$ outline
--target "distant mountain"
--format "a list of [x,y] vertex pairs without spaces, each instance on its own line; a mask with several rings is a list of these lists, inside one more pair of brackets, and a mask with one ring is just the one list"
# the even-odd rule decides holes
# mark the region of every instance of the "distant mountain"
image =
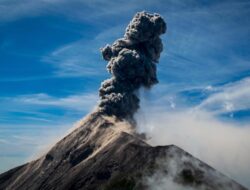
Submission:
[[[131,124],[115,120],[110,117],[106,117],[97,112],[90,115],[83,120],[80,126],[57,143],[47,154],[36,160],[10,170],[0,175],[0,190],[11,190],[80,190],[131,190],[156,189],[158,188],[152,188],[153,183],[158,184],[158,181],[170,180],[179,187],[196,189],[215,190],[225,189],[240,190],[247,190],[245,188],[233,180],[220,173],[175,145],[161,146],[153,147],[146,143],[142,137],[134,132],[134,128]],[[158,189],[173,190],[167,186]]]

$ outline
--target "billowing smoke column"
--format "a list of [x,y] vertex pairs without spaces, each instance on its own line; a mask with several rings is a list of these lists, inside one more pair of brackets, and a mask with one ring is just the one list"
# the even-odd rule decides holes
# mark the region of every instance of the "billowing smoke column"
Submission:
[[156,72],[156,64],[158,61],[163,48],[162,42],[159,36],[166,32],[166,24],[161,16],[157,14],[151,14],[144,12],[139,12],[134,17],[127,27],[124,37],[115,41],[112,45],[106,45],[101,51],[103,58],[108,62],[107,67],[108,71],[112,74],[112,78],[106,80],[102,83],[99,91],[99,95],[101,100],[99,106],[99,111],[108,115],[114,115],[120,118],[133,118],[133,115],[139,107],[139,99],[135,93],[141,87],[149,88],[158,82]]

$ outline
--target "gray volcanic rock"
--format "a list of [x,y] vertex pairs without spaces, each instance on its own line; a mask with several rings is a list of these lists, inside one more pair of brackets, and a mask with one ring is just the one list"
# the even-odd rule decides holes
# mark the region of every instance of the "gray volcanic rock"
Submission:
[[134,128],[129,123],[118,121],[110,117],[106,117],[97,112],[92,114],[83,120],[80,126],[57,143],[47,154],[36,160],[8,171],[0,175],[0,190],[35,190],[39,189],[46,190],[76,190],[80,189],[89,190],[135,190],[150,189],[149,179],[154,180],[170,179],[175,183],[184,187],[190,187],[197,189],[217,190],[222,189],[245,190],[245,188],[191,155],[174,145],[153,147],[148,144],[138,135],[134,132]]

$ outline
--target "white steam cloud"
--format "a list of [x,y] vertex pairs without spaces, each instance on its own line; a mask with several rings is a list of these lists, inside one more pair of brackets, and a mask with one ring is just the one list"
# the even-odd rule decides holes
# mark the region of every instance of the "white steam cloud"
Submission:
[[[250,188],[250,183],[249,179],[250,175],[250,124],[242,124],[223,121],[219,120],[212,112],[204,111],[204,109],[184,108],[178,110],[172,109],[172,111],[167,111],[164,107],[167,103],[162,102],[161,106],[153,106],[152,103],[148,103],[144,100],[140,110],[137,115],[136,118],[138,125],[138,131],[147,133],[149,139],[149,143],[153,145],[166,145],[173,144],[178,146],[221,172],[245,186]],[[165,182],[158,183],[166,187],[164,183],[173,184],[170,179]],[[181,189],[178,185],[174,189]],[[161,186],[156,187],[160,190]]]

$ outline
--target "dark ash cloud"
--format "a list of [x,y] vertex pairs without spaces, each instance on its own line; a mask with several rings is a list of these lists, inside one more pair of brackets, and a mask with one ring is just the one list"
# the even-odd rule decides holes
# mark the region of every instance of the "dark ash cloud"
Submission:
[[108,115],[114,115],[120,118],[133,118],[133,114],[139,109],[139,99],[135,93],[140,87],[150,88],[154,84],[158,83],[156,71],[156,64],[160,57],[163,47],[160,35],[166,33],[166,24],[163,19],[159,14],[150,14],[146,12],[139,12],[134,17],[126,29],[124,37],[115,41],[112,45],[106,45],[101,51],[103,58],[108,61],[107,68],[112,77],[102,83],[99,91],[99,95],[101,100],[99,106],[99,111]]

